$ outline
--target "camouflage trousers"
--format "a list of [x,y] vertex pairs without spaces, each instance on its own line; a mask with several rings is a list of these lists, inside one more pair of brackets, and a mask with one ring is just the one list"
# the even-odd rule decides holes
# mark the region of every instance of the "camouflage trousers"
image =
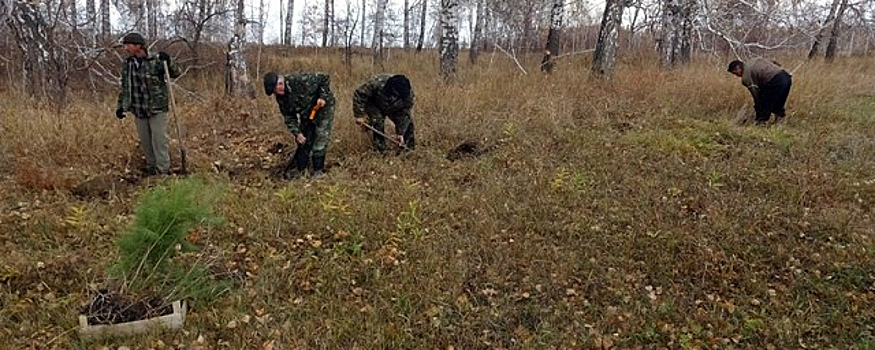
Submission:
[[[385,133],[385,121],[387,118],[379,109],[373,108],[368,108],[366,112],[368,116],[368,123],[375,129],[381,132]],[[406,146],[409,150],[414,150],[416,145],[414,125],[413,121],[411,121],[408,128],[403,135]],[[373,133],[372,138],[372,142],[374,149],[380,152],[384,152],[386,149],[386,141],[384,136]],[[388,117],[397,127],[399,117],[389,115]]]
[[313,172],[321,171],[324,166],[325,154],[331,142],[331,135],[333,123],[333,111],[334,105],[322,108],[319,113],[325,113],[320,115],[314,120],[310,120],[305,118],[301,120],[300,131],[306,139],[305,144],[299,144],[294,155],[289,169],[301,173],[306,169],[311,156],[313,160]]

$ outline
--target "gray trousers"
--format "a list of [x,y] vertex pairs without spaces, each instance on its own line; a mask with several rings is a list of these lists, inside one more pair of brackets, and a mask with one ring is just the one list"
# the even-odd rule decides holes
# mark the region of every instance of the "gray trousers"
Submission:
[[161,113],[148,118],[134,118],[135,120],[141,148],[146,157],[147,167],[154,169],[160,173],[169,173],[170,168],[169,145],[169,139],[167,127],[168,123],[168,113]]

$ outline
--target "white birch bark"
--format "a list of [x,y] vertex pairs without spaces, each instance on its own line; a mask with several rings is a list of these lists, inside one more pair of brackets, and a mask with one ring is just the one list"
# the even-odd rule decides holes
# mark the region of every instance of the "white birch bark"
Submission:
[[622,19],[622,15],[625,5],[625,0],[606,0],[605,10],[603,16],[598,38],[593,56],[592,71],[596,76],[609,78],[612,76],[615,66],[617,51],[619,31]]
[[455,78],[457,70],[457,64],[459,47],[458,40],[458,18],[459,0],[441,0],[440,17],[440,21],[441,35],[439,51],[440,59],[440,71],[445,81],[449,81]]

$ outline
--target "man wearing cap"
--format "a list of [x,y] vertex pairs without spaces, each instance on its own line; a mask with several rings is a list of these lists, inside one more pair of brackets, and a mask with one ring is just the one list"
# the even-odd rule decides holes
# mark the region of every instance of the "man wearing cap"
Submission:
[[[372,77],[356,89],[353,99],[353,113],[356,123],[364,128],[366,123],[381,133],[383,133],[386,116],[395,124],[395,142],[408,150],[415,149],[415,142],[414,125],[412,119],[412,113],[415,97],[408,78],[403,75],[396,75],[380,74]],[[376,150],[382,153],[386,148],[385,137],[376,132],[373,135],[373,145]]]
[[274,94],[285,124],[295,139],[298,146],[290,164],[284,173],[285,179],[294,179],[304,175],[309,161],[312,156],[312,177],[320,177],[324,171],[326,151],[331,141],[331,135],[334,113],[335,99],[330,87],[330,78],[328,74],[299,72],[286,75],[279,75],[273,72],[264,75],[263,81],[265,92],[268,96]]
[[145,175],[169,174],[170,168],[168,125],[168,87],[165,75],[164,64],[168,65],[170,78],[175,78],[179,76],[179,71],[171,61],[170,56],[164,52],[159,52],[155,55],[149,55],[145,39],[140,33],[129,33],[123,37],[122,42],[125,51],[130,55],[125,61],[121,71],[121,85],[116,112],[116,117],[120,119],[125,118],[125,113],[130,112],[134,115],[141,148],[145,154],[147,165]]
[[756,58],[748,62],[735,60],[730,63],[727,70],[742,79],[742,84],[747,87],[753,97],[756,115],[755,120],[757,125],[766,125],[773,112],[776,116],[775,123],[779,122],[786,116],[785,107],[792,83],[792,76],[779,65],[772,61],[760,58]]

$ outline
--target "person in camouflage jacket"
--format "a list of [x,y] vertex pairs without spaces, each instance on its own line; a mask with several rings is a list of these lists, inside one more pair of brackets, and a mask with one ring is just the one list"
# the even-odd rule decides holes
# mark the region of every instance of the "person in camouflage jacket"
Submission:
[[167,128],[168,122],[168,88],[165,74],[164,63],[168,65],[170,78],[175,78],[179,76],[179,72],[168,54],[164,52],[159,52],[155,55],[148,55],[145,38],[140,33],[129,33],[123,37],[122,42],[125,51],[131,55],[125,61],[121,71],[121,89],[119,93],[116,112],[116,117],[120,119],[125,118],[125,113],[130,112],[134,114],[141,149],[145,154],[147,166],[145,170],[146,175],[163,174],[168,174],[170,170],[169,139]]
[[298,146],[289,167],[283,175],[288,179],[297,178],[304,174],[310,158],[312,157],[312,176],[317,177],[323,174],[326,152],[330,144],[334,113],[335,99],[330,87],[330,76],[323,73],[294,73],[283,76],[270,72],[265,75],[263,80],[265,92],[268,96],[274,94],[286,126],[294,137]]
[[[364,127],[366,123],[383,133],[386,116],[395,124],[395,142],[409,150],[415,149],[414,124],[412,118],[412,113],[415,97],[409,81],[404,75],[394,75],[380,74],[372,77],[356,89],[353,99],[353,113],[356,123]],[[373,132],[373,147],[380,152],[384,152],[386,148],[385,137]]]
[[736,59],[730,63],[727,71],[743,79],[742,83],[749,91],[753,98],[756,115],[755,120],[758,125],[766,125],[773,113],[776,117],[775,122],[780,122],[786,115],[785,106],[792,84],[792,78],[790,74],[775,62],[760,58],[745,62]]

